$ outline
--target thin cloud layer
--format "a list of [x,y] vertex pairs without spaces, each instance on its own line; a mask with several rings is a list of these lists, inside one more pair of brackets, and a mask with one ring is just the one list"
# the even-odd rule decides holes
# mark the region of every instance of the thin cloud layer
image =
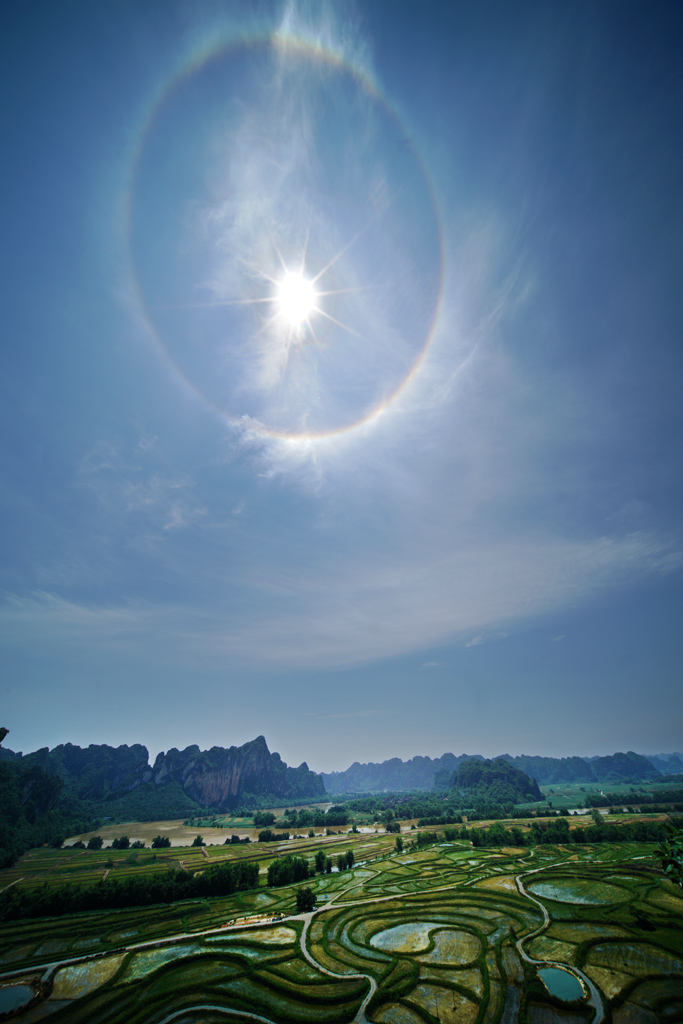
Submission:
[[[306,578],[272,570],[268,580],[251,582],[250,590],[258,593],[258,611],[247,616],[203,606],[133,604],[115,608],[77,605],[50,594],[10,599],[3,608],[2,621],[8,643],[54,644],[105,640],[154,649],[167,637],[167,659],[184,658],[189,667],[201,653],[203,664],[236,665],[256,668],[319,669],[340,668],[393,657],[444,643],[480,629],[520,623],[546,613],[596,599],[609,587],[632,584],[636,579],[672,571],[680,566],[680,556],[648,536],[637,535],[618,541],[603,539],[590,543],[516,543],[462,551],[415,565],[397,560],[364,568],[338,566],[334,572]],[[485,642],[481,632],[463,645],[471,648]]]
[[[8,231],[6,334],[23,343],[6,346],[1,630],[26,722],[54,677],[107,678],[126,699],[149,687],[150,700],[184,712],[189,687],[211,686],[215,708],[262,732],[261,683],[284,725],[347,717],[370,736],[381,707],[409,737],[415,717],[396,680],[415,680],[463,730],[503,707],[501,728],[532,730],[555,713],[569,684],[586,678],[610,709],[626,675],[634,688],[646,676],[673,707],[681,641],[666,635],[681,578],[680,232],[673,215],[683,172],[677,116],[678,56],[649,16],[623,24],[608,6],[568,22],[552,7],[499,5],[506,45],[490,12],[460,5],[297,3],[259,9],[242,0],[200,12],[171,0],[81,19],[76,7],[65,9],[54,39],[26,13],[17,17],[16,47],[3,66],[17,81],[7,152],[23,152],[29,123],[42,157],[30,174],[7,169],[14,224]],[[619,40],[647,36],[660,77],[648,78]],[[348,708],[322,699],[318,674],[347,672]],[[296,279],[300,304],[282,297],[286,274]],[[520,694],[504,696],[513,676]]]

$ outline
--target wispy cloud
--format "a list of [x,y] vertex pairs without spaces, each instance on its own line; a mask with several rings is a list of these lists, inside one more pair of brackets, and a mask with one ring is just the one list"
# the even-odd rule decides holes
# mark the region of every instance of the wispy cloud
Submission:
[[423,663],[420,667],[421,669],[436,668],[441,666],[442,662],[430,661]]
[[525,620],[587,600],[592,600],[617,583],[659,574],[681,563],[679,556],[645,535],[635,535],[618,541],[521,543],[468,549],[414,564],[395,560],[346,571],[338,566],[322,574],[291,577],[276,571],[243,589],[244,613],[218,602],[197,604],[134,602],[105,607],[65,600],[56,595],[9,596],[0,612],[0,628],[13,642],[58,643],[79,640],[86,645],[107,638],[112,642],[148,646],[158,652],[163,637],[164,660],[219,666],[229,663],[265,668],[338,668],[386,658],[461,638],[465,647],[477,646],[502,624]]
[[160,468],[156,439],[142,436],[134,445],[127,445],[122,441],[101,440],[82,460],[79,469],[79,481],[96,494],[102,504],[106,506],[110,516],[132,513],[143,514],[149,526],[166,531],[181,529],[206,514],[206,508],[193,497],[194,483],[188,473],[164,473]]

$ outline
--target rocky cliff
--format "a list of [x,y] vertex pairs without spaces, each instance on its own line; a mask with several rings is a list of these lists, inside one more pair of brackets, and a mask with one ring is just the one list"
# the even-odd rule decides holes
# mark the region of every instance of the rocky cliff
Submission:
[[153,766],[153,782],[159,786],[172,779],[181,783],[185,793],[201,805],[225,809],[236,806],[244,794],[274,796],[287,799],[318,797],[325,798],[325,789],[322,777],[312,772],[304,761],[298,768],[288,767],[277,752],[269,752],[265,738],[260,736],[240,747],[214,747],[207,751],[200,751],[197,745],[190,746],[181,751],[173,748],[164,754],[159,754]]
[[294,801],[300,798],[325,797],[323,778],[310,770],[304,761],[297,769],[287,766],[278,753],[271,753],[263,735],[239,747],[215,747],[203,752],[195,744],[180,751],[174,748],[158,755],[151,767],[147,748],[139,744],[114,748],[105,744],[83,748],[68,743],[51,749],[45,747],[26,756],[3,750],[3,757],[28,768],[39,769],[62,780],[65,796],[87,801],[112,801],[135,791],[136,807],[149,794],[151,800],[161,790],[177,791],[188,799],[181,813],[191,813],[197,806],[228,809],[253,796],[281,798]]

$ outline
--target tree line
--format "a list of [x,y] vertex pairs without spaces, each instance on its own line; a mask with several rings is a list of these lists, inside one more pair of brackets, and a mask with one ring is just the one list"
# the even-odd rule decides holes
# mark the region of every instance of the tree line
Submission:
[[[338,827],[347,825],[349,821],[349,814],[341,805],[331,806],[327,812],[316,808],[311,810],[303,808],[298,811],[294,809],[285,809],[283,813],[283,821],[289,829],[300,829],[314,827],[325,827],[334,825]],[[269,811],[257,811],[253,816],[253,823],[256,828],[268,827],[274,825],[276,821],[276,815]]]
[[[312,866],[305,857],[290,854],[272,861],[268,868],[267,877],[267,886],[272,887],[287,885],[314,877],[316,873],[331,873],[333,865],[332,859],[322,850],[317,850],[314,862]],[[343,854],[337,855],[336,864],[338,870],[342,871],[352,868],[356,860],[352,849]]]
[[608,807],[615,806],[620,808],[629,804],[638,806],[646,804],[653,805],[650,809],[654,812],[659,808],[655,805],[664,804],[668,807],[673,806],[675,810],[683,810],[683,789],[678,788],[667,790],[669,791],[657,790],[651,793],[642,793],[632,792],[628,794],[621,794],[609,792],[603,794],[599,793],[587,793],[585,799],[586,807]]
[[419,832],[416,838],[418,847],[442,841],[471,841],[473,847],[529,847],[546,844],[552,845],[637,842],[662,843],[666,838],[667,832],[664,826],[656,822],[641,821],[616,824],[602,822],[587,826],[570,829],[567,817],[561,816],[547,820],[534,820],[530,830],[526,832],[517,827],[506,828],[497,821],[489,827],[474,828],[444,829],[443,833],[431,832]]
[[192,875],[180,870],[121,879],[101,880],[92,887],[69,884],[57,887],[48,887],[46,883],[38,889],[28,890],[13,887],[0,894],[0,920],[53,916],[91,910],[104,910],[173,902],[187,899],[226,896],[238,891],[258,888],[259,865],[255,863],[237,862],[213,865],[200,874]]

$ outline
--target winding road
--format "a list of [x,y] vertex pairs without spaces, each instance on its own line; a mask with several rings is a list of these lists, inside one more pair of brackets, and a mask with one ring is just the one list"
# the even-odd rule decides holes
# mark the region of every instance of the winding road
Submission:
[[591,1024],[600,1024],[604,1019],[604,1008],[600,992],[592,981],[579,969],[573,966],[569,968],[563,963],[532,958],[524,951],[523,944],[541,935],[550,925],[550,917],[544,905],[534,896],[529,893],[524,886],[522,879],[556,865],[551,864],[516,875],[515,881],[520,894],[535,903],[540,909],[543,915],[543,923],[534,931],[519,939],[515,944],[517,951],[526,962],[536,966],[553,967],[565,970],[577,976],[585,990],[589,993],[588,1004],[592,1006],[595,1012]]
[[[544,919],[539,927],[516,941],[515,946],[523,960],[535,966],[556,967],[576,975],[589,995],[588,1003],[595,1010],[591,1024],[601,1024],[604,1019],[604,1007],[599,991],[592,981],[580,970],[555,961],[538,960],[525,953],[524,944],[541,935],[550,926],[550,917],[544,905],[524,887],[523,879],[563,863],[559,861],[520,873],[514,878],[519,894],[539,907]],[[312,920],[316,915],[331,910],[344,895],[366,883],[366,878],[334,894],[326,903],[313,911],[276,920],[278,924],[301,919],[304,925],[298,941],[304,959],[319,972],[337,980],[365,980],[368,984],[368,991],[356,1014],[353,1024],[370,1024],[365,1012],[377,989],[377,983],[372,975],[363,973],[338,974],[320,965],[308,950],[306,941]],[[238,924],[188,933],[181,933],[159,940],[136,943],[114,950],[107,951],[106,956],[159,948],[178,942],[234,931],[255,930],[275,922],[261,921],[253,924]],[[240,1019],[256,1021],[260,1024],[276,1024],[270,1018],[249,1012],[212,1004],[198,1003],[170,1013],[157,1024],[171,1024],[185,1015],[200,1012],[212,1012]],[[42,982],[46,981],[59,968],[93,961],[102,957],[102,953],[85,955],[1,973],[0,981],[42,971]],[[344,902],[344,908],[395,901],[401,895],[393,894],[388,896],[363,898]],[[410,895],[421,896],[464,887],[461,882],[426,889]],[[470,885],[485,876],[479,876],[465,884]]]

